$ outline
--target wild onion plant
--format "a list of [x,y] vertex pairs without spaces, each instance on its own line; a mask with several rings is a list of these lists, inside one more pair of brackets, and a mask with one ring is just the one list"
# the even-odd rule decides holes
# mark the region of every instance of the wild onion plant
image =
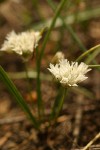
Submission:
[[[79,83],[87,79],[88,78],[84,75],[91,70],[88,65],[87,65],[83,62],[80,63],[76,62],[70,62],[66,59],[64,58],[64,54],[58,51],[52,60],[52,63],[50,63],[50,67],[48,69],[52,74],[56,80],[57,81],[61,84],[61,89],[58,94],[55,100],[53,108],[51,108],[50,121],[57,118],[58,117],[63,105],[66,93],[66,89],[67,91],[69,87],[78,86]],[[32,56],[32,55],[34,51],[33,47],[30,46],[30,44],[33,45],[38,45],[38,42],[42,35],[40,33],[42,32],[36,32],[37,34],[38,35],[37,38],[39,40],[34,39],[35,35],[34,34],[35,32],[31,32],[33,33],[27,32],[21,33],[17,35],[14,31],[7,35],[7,38],[3,45],[1,49],[1,51],[13,52],[13,51],[17,54],[21,55],[22,58],[28,61],[30,57],[28,56]],[[42,105],[41,99],[40,98],[38,103],[39,119],[37,119],[37,117],[32,114],[30,109],[25,101],[19,91],[15,86],[1,66],[0,67],[0,78],[4,83],[8,89],[10,93],[14,96],[15,99],[27,114],[29,118],[30,118],[36,129],[39,129],[40,123],[43,116],[43,113],[41,116],[41,110],[45,111],[43,110],[45,109]],[[80,61],[84,57],[85,57],[91,52],[97,49],[100,45],[98,45],[84,53],[76,59]],[[90,65],[92,67],[97,67],[100,65]],[[37,91],[37,95],[39,95],[38,98],[39,98],[40,94],[38,90]],[[33,37],[30,38],[28,37],[30,33],[31,36]],[[26,48],[30,48],[28,49],[26,51]],[[26,43],[23,42],[25,41]],[[15,42],[16,40],[16,44]]]
[[[0,65],[0,79],[6,86],[9,91],[13,96],[15,99],[31,120],[35,128],[39,130],[40,128],[41,122],[42,124],[45,116],[44,111],[45,109],[42,97],[41,90],[41,75],[40,77],[41,69],[41,63],[44,53],[45,47],[48,41],[51,32],[54,27],[57,17],[59,17],[61,11],[65,3],[67,4],[67,0],[62,0],[57,8],[53,19],[49,28],[44,38],[41,49],[38,48],[38,45],[41,38],[42,38],[43,30],[39,31],[27,31],[17,34],[13,31],[7,35],[6,39],[4,43],[1,48],[1,51],[5,51],[11,53],[13,52],[21,56],[25,63],[30,60],[30,59],[33,55],[34,51],[36,51],[36,59],[37,79],[37,100],[38,118],[35,114],[33,115],[31,111],[31,110],[25,101],[20,92],[16,87],[2,67]],[[89,65],[84,62],[83,61],[83,57],[88,58],[90,53],[91,53],[93,59],[93,52],[98,50],[100,47],[100,45],[98,45],[85,52],[80,56],[73,62],[69,62],[68,60],[64,58],[64,56],[61,52],[57,53],[53,59],[50,63],[50,66],[48,66],[48,69],[51,73],[55,79],[55,80],[61,84],[61,88],[58,93],[57,97],[55,99],[53,107],[51,109],[50,117],[47,122],[51,122],[52,120],[56,120],[59,115],[61,110],[63,106],[64,100],[66,96],[66,92],[68,92],[68,89],[72,87],[78,86],[80,82],[82,82],[87,79],[86,73],[90,71],[92,67],[100,67],[99,65]],[[67,27],[76,41],[80,43],[78,39],[75,34],[74,35],[72,29],[67,26]],[[26,70],[27,78],[28,78],[27,68]],[[64,23],[63,19],[60,17],[62,19],[63,23]],[[82,47],[82,45],[79,46]],[[90,62],[90,57],[89,60]]]

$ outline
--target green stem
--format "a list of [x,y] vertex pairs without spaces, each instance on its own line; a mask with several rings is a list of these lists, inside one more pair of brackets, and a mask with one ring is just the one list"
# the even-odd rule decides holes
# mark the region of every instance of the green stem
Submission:
[[46,47],[46,44],[49,38],[51,32],[54,27],[54,26],[56,22],[56,20],[60,13],[64,5],[68,0],[62,0],[58,6],[56,10],[55,14],[50,26],[48,31],[43,42],[40,55],[39,63],[41,63],[41,60],[43,56],[45,47]]
[[[63,17],[61,16],[58,17],[62,20],[62,22],[64,27],[66,27],[68,31],[71,35],[74,41],[75,40],[76,41],[80,48],[84,51],[86,51],[86,50],[85,46],[84,46],[79,38],[70,25],[66,23]],[[47,0],[48,4],[50,5],[53,10],[54,12],[56,7],[53,1],[51,0]]]
[[84,45],[83,45],[81,41],[77,35],[73,30],[71,26],[65,23],[65,22],[64,20],[65,27],[66,27],[68,31],[71,35],[73,39],[74,40],[75,40],[82,51],[86,51],[86,49]]
[[[71,26],[65,22],[64,17],[63,19],[60,15],[59,17],[62,21],[64,27],[65,26],[70,34],[71,34],[72,37],[77,43],[83,52],[87,50],[86,49],[84,45],[83,45],[81,41],[77,35],[73,30]],[[52,0],[47,0],[47,1],[53,10],[55,11],[55,7],[56,7]],[[92,61],[94,62],[92,63],[97,64],[95,60]],[[75,16],[77,15],[76,13]]]
[[85,63],[88,64],[90,64],[96,57],[100,52],[100,49],[95,51],[85,59]]
[[66,1],[69,1],[67,0],[62,0],[57,9],[55,13],[55,15],[52,21],[49,29],[44,39],[41,50],[40,54],[37,60],[37,86],[38,100],[38,112],[40,117],[40,113],[41,113],[39,109],[40,107],[41,109],[41,104],[43,109],[43,102],[41,92],[41,84],[40,75],[40,71],[41,63],[44,52],[46,45],[47,42],[49,38],[51,32],[55,24],[56,20],[60,13]]
[[96,67],[100,68],[100,65],[89,65],[89,67],[94,68],[98,68]]
[[37,98],[38,110],[38,116],[40,120],[42,114],[41,113],[41,108],[43,104],[42,102],[41,91],[40,87],[41,83],[39,75],[39,72],[37,72],[37,94],[38,100]]
[[66,89],[64,87],[61,99],[59,100],[59,104],[57,108],[56,117],[56,119],[59,115],[60,111],[61,111],[63,106],[64,100],[66,93]]
[[[100,16],[100,7],[98,7],[94,9],[88,9],[78,13],[77,18],[77,22],[75,23],[78,23],[89,20],[89,19],[96,18]],[[37,23],[33,26],[31,27],[35,29],[40,29],[44,26],[50,26],[51,22],[52,22],[52,18],[49,18],[51,19],[46,19],[48,20],[44,21]],[[75,19],[76,14],[75,13],[71,13],[73,14],[69,14],[66,18],[65,16],[64,19],[66,23],[72,25],[70,24],[74,24],[76,20]],[[61,27],[63,25],[62,20],[58,18],[55,25],[55,28]]]
[[39,59],[38,55],[39,55],[38,49],[36,49],[36,64],[37,74],[37,78],[36,82],[37,84],[37,101],[38,111],[38,115],[39,119],[41,119],[41,115],[43,115],[43,103],[41,91],[41,83],[40,72],[40,68]]
[[28,71],[27,63],[25,61],[24,63],[25,72],[26,76],[28,85],[27,88],[28,86],[28,91],[30,95],[31,100],[33,100],[31,92],[32,90],[32,86],[31,85],[29,76]]
[[66,91],[66,89],[61,86],[59,89],[58,93],[53,106],[50,117],[50,121],[54,119],[55,119],[55,121],[58,116],[62,108],[63,104]]
[[2,82],[3,80],[3,82],[6,86],[9,91],[13,96],[20,106],[24,111],[30,119],[31,120],[33,124],[36,129],[39,129],[39,125],[35,118],[31,112],[28,106],[20,93],[12,81],[11,81],[6,73],[0,65],[0,78]]
[[93,51],[99,48],[100,46],[100,44],[99,44],[95,46],[85,52],[76,59],[76,61],[80,61],[81,60],[87,55]]

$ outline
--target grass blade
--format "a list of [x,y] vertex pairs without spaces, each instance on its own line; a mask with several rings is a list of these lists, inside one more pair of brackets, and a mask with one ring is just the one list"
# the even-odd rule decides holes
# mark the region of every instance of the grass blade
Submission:
[[5,84],[7,88],[10,93],[11,94],[12,94],[15,99],[20,106],[24,111],[30,119],[32,122],[35,128],[38,129],[39,127],[39,125],[35,118],[32,114],[28,106],[24,100],[22,96],[14,84],[9,78],[7,74],[1,66],[0,67],[0,77],[1,81]]
[[100,48],[100,44],[99,44],[95,46],[86,51],[76,59],[76,61],[80,61],[85,57],[87,56],[92,52]]
[[[77,35],[74,31],[72,27],[68,24],[67,24],[62,16],[59,16],[59,17],[62,21],[63,26],[66,28],[72,37],[72,38],[78,45],[82,50],[82,51],[86,51],[86,48],[85,47]],[[54,12],[55,12],[56,5],[54,4],[53,0],[47,0],[48,3],[51,7]],[[71,1],[70,2],[71,4]]]
[[[51,33],[51,32],[55,25],[57,18],[58,17],[59,17],[61,11],[64,5],[64,4],[68,2],[68,0],[61,0],[61,1],[57,8],[54,16],[52,20],[51,24],[45,37],[43,42],[39,56],[37,62],[37,86],[38,100],[38,108],[41,108],[42,106],[43,109],[41,109],[43,113],[43,110],[44,108],[43,103],[41,91],[41,84],[40,73],[41,63],[44,53],[45,48]],[[40,115],[40,110],[38,109],[39,113],[39,117]],[[37,53],[38,55],[38,50]]]

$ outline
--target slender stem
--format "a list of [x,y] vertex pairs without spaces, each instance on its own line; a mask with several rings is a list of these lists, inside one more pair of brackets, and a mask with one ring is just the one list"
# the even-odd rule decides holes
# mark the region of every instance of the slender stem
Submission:
[[[58,17],[62,20],[63,26],[65,26],[70,34],[71,34],[72,38],[76,41],[80,48],[84,51],[86,51],[86,50],[85,46],[84,46],[79,38],[70,25],[66,23],[63,17],[61,16]],[[47,0],[47,1],[53,10],[54,12],[56,7],[53,1],[51,0]],[[71,2],[71,1],[70,0],[70,2]]]
[[37,81],[36,79],[37,87],[37,100],[38,112],[38,116],[40,120],[41,118],[41,116],[43,112],[43,108],[42,110],[43,106],[43,103],[41,91],[41,83],[40,72],[40,68],[39,59],[38,54],[39,56],[38,47],[36,50],[36,62],[37,76]]
[[[71,34],[72,37],[76,42],[79,46],[83,52],[87,50],[86,49],[85,47],[77,35],[73,30],[71,26],[67,23],[66,22],[63,17],[62,19],[62,16],[59,16],[59,17],[61,20],[63,24],[63,26],[65,26],[70,34]],[[53,10],[55,11],[55,7],[56,7],[52,0],[47,0],[47,1]],[[92,63],[97,64],[95,60],[92,61],[94,62]],[[76,14],[75,15],[76,17]],[[77,15],[78,15],[78,14],[77,13]]]
[[86,51],[86,49],[84,45],[83,45],[81,41],[77,35],[73,30],[71,26],[67,24],[66,25],[64,21],[64,23],[67,29],[71,35],[73,39],[77,42],[78,46],[80,47],[82,51]]
[[62,96],[63,90],[63,89],[60,84],[60,87],[57,89],[59,89],[56,97],[52,108],[50,116],[50,120],[53,120],[55,118],[58,105],[59,105],[59,102]]
[[[92,8],[93,9],[88,9],[84,11],[78,13],[77,16],[77,23],[85,21],[90,19],[95,18],[100,16],[100,7],[98,7],[94,9]],[[31,27],[35,29],[40,29],[44,26],[50,26],[51,22],[52,22],[52,18],[48,18],[50,19],[46,19],[46,21],[44,21],[37,23],[33,26]],[[73,13],[71,14],[67,15],[69,16],[64,17],[65,22],[68,24],[74,24],[76,20],[75,19],[75,15],[77,14]],[[59,18],[58,18],[55,25],[55,28],[61,27],[63,24],[61,19]]]
[[31,90],[32,92],[32,87],[30,82],[30,78],[28,72],[27,62],[24,62],[25,73],[26,75],[28,85],[27,88],[28,86],[28,91],[30,95],[31,101],[33,98],[32,97]]
[[95,51],[85,59],[85,63],[88,64],[90,64],[96,57],[100,52],[100,49]]
[[98,68],[96,67],[100,68],[100,64],[96,65],[89,65],[89,67],[94,68]]
[[40,118],[41,115],[41,111],[42,103],[41,91],[40,86],[41,82],[39,76],[39,72],[37,72],[37,94],[38,100],[37,98],[38,110],[38,116],[40,120],[41,116]]
[[87,55],[93,51],[99,48],[100,46],[100,44],[97,45],[93,47],[87,51],[85,52],[76,59],[76,61],[80,61],[81,60]]
[[49,38],[51,32],[55,24],[56,20],[60,13],[65,3],[66,2],[69,0],[62,0],[59,5],[55,13],[54,17],[52,21],[49,29],[44,39],[41,50],[40,54],[37,60],[37,86],[38,100],[38,112],[40,117],[40,112],[39,108],[41,108],[41,104],[43,109],[43,102],[41,92],[41,84],[40,75],[40,71],[41,63],[45,48],[47,42]]
[[39,63],[41,63],[41,60],[43,56],[45,47],[46,47],[46,44],[49,38],[51,32],[54,27],[56,20],[60,13],[65,3],[69,1],[67,0],[62,0],[58,6],[56,10],[55,14],[50,26],[48,31],[43,42],[40,55]]
[[13,96],[20,106],[31,120],[33,124],[36,129],[39,129],[39,125],[36,119],[31,112],[29,107],[28,106],[20,93],[12,81],[11,81],[6,73],[0,65],[0,80],[3,81],[3,82],[6,86],[9,91]]
[[50,121],[54,119],[56,121],[57,118],[61,110],[63,105],[66,92],[66,89],[61,86],[59,89],[58,93],[54,102],[54,105],[53,105],[50,117]]
[[57,108],[56,117],[57,118],[58,117],[61,110],[63,106],[64,100],[66,93],[66,89],[64,87],[61,99],[59,100],[59,104]]
[[100,132],[94,137],[95,138],[91,140],[82,150],[88,150],[91,145],[98,139],[100,139]]

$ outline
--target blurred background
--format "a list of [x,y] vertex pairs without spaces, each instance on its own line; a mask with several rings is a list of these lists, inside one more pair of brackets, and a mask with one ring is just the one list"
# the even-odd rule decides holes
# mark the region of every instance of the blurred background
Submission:
[[[45,74],[48,73],[47,67],[48,67],[50,62],[54,55],[58,51],[62,51],[69,60],[73,61],[81,54],[85,51],[98,44],[100,44],[100,0],[67,0],[65,5],[61,12],[60,17],[58,17],[55,26],[52,31],[49,39],[47,43],[42,61],[41,71]],[[73,145],[74,138],[75,140],[74,129],[76,126],[75,120],[77,119],[77,110],[81,111],[80,123],[81,127],[79,126],[79,132],[76,139],[76,145],[84,146],[88,142],[99,132],[100,126],[100,70],[94,68],[89,74],[89,78],[83,84],[83,88],[78,89],[71,94],[69,96],[67,103],[64,108],[64,114],[67,114],[67,123],[69,123],[69,127],[67,131],[67,137],[64,136],[67,142],[67,147],[69,141],[69,145]],[[7,34],[14,29],[17,33],[31,29],[36,30],[40,30],[46,27],[49,27],[52,20],[55,14],[55,10],[61,1],[59,0],[0,0],[0,48],[3,43]],[[33,131],[36,137],[38,135],[36,134],[29,122],[28,123],[24,121],[23,113],[12,99],[4,85],[0,81],[0,121],[1,127],[0,138],[3,139],[0,145],[1,150],[7,150],[8,148],[12,150],[18,150],[17,148],[23,147],[23,150],[27,150],[28,149],[32,150],[37,149],[36,147],[32,148],[34,141],[38,143],[33,135]],[[27,88],[27,82],[24,75],[19,73],[24,71],[23,63],[20,57],[14,54],[0,53],[0,63],[3,67],[9,74],[27,102],[31,105],[34,103],[36,104],[37,97],[36,92],[36,81],[31,79],[33,84],[33,89],[32,93],[33,101],[30,100]],[[56,88],[51,81],[47,81],[49,77],[43,76],[42,86],[43,98],[46,104],[46,108],[47,114],[50,110],[50,106],[53,101],[56,94]],[[92,64],[94,59],[97,64],[100,64],[100,48],[97,53],[97,50],[91,57],[85,58],[87,63]],[[29,70],[36,70],[35,58],[34,58],[28,62]],[[60,140],[60,147],[63,143],[63,139],[61,136],[61,140],[56,139],[60,137],[58,135],[52,139],[58,142],[52,144],[56,145]],[[13,118],[11,122],[11,117],[16,117],[16,113],[19,120],[17,123],[11,124],[15,122]],[[45,34],[41,39],[39,47],[41,48]],[[64,126],[60,126],[57,130],[61,133]],[[80,95],[83,100],[80,107],[79,103]],[[10,118],[11,123],[8,126],[7,122],[7,118]],[[50,148],[51,143],[45,145]],[[41,147],[44,150],[49,150],[43,147]],[[19,143],[19,147],[15,148],[18,144]],[[22,118],[18,117],[22,115]],[[84,98],[81,96],[84,95]],[[100,140],[98,143],[100,144]],[[66,141],[65,146],[66,148]],[[35,76],[36,79],[36,73]]]

